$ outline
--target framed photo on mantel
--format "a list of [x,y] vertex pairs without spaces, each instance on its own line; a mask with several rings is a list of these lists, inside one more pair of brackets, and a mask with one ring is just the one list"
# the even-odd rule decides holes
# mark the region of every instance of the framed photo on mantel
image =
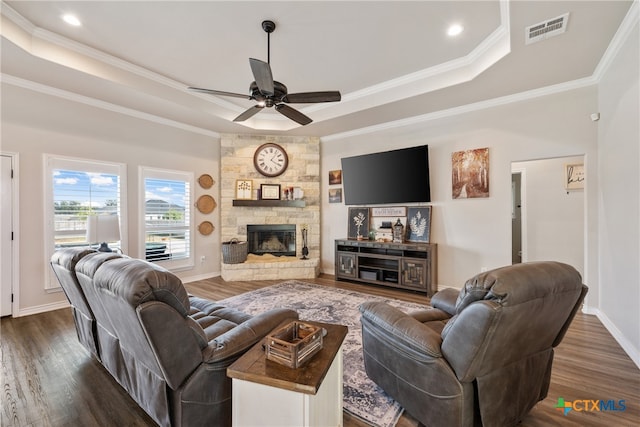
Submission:
[[425,206],[421,207],[408,207],[406,234],[408,242],[415,242],[430,243],[431,212],[431,206]]
[[281,188],[280,184],[261,184],[261,200],[280,200],[280,192]]

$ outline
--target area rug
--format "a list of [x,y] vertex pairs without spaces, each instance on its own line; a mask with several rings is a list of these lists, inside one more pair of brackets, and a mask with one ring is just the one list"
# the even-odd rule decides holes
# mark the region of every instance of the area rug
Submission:
[[364,367],[359,305],[366,301],[385,301],[405,312],[426,308],[426,306],[407,302],[379,297],[356,292],[301,282],[292,280],[226,299],[218,302],[225,305],[253,315],[275,308],[288,308],[298,311],[301,320],[309,320],[346,325],[349,329],[343,345],[344,378],[343,383],[344,410],[367,423],[377,427],[394,427],[404,410],[380,388],[366,376]]

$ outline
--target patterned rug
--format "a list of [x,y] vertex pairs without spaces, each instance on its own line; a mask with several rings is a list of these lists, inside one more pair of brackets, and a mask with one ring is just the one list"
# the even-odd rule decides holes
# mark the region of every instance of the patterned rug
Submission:
[[396,300],[392,300],[366,294],[296,281],[287,281],[279,284],[246,293],[220,301],[220,303],[253,315],[278,307],[294,309],[298,312],[301,320],[309,320],[346,325],[349,329],[343,345],[344,375],[343,382],[344,410],[370,424],[379,427],[394,427],[403,411],[398,403],[394,401],[366,375],[364,367],[359,306],[362,302],[374,300],[384,301],[406,312],[424,308],[427,306]]

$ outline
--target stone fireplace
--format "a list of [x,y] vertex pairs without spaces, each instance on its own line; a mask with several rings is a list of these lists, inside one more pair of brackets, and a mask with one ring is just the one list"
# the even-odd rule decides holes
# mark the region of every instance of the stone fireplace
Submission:
[[250,225],[247,225],[247,235],[248,253],[259,255],[270,254],[276,256],[296,256],[296,226],[287,224]]
[[[246,262],[237,264],[221,264],[221,275],[224,280],[304,279],[318,277],[320,270],[320,142],[316,137],[223,134],[221,138],[220,192],[221,241],[228,241],[234,238],[247,242],[248,247],[255,243],[259,249],[248,249],[249,256]],[[257,148],[267,142],[276,143],[285,149],[289,158],[288,167],[282,175],[272,178],[261,175],[254,167],[253,156]],[[269,200],[258,201],[255,190],[260,189],[261,184],[277,184],[284,188],[299,187],[304,195],[303,199],[289,202]],[[236,180],[251,180],[254,192],[253,200],[235,200]],[[253,234],[255,226],[287,226],[287,238],[280,229],[269,232],[260,231],[258,235]],[[302,228],[307,228],[308,259],[302,260]],[[276,248],[265,252],[266,247]]]

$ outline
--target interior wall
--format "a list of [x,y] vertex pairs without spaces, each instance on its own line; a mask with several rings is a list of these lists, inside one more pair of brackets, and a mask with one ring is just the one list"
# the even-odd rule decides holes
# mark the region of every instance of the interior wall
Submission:
[[522,185],[523,198],[522,207],[526,222],[523,223],[523,231],[526,238],[523,243],[523,261],[534,261],[553,260],[563,262],[573,266],[584,276],[584,244],[585,226],[584,217],[585,201],[583,189],[566,190],[564,184],[564,169],[566,164],[579,164],[584,162],[583,156],[516,162],[512,164],[513,170],[523,171],[524,178]]
[[[416,125],[344,138],[332,137],[322,139],[322,270],[328,274],[334,271],[333,240],[347,236],[347,207],[342,203],[329,203],[328,190],[337,186],[328,186],[328,171],[341,168],[340,159],[349,156],[425,144],[429,145],[432,200],[433,207],[431,241],[438,244],[438,269],[437,282],[440,287],[460,287],[483,268],[493,268],[511,264],[511,162],[525,160],[585,155],[586,168],[595,157],[597,142],[597,126],[589,119],[597,104],[597,87],[591,86],[575,90],[453,116],[428,120]],[[453,199],[451,192],[451,156],[454,151],[489,147],[490,165],[490,197],[482,199]],[[585,270],[585,279],[597,289],[597,277]],[[593,242],[587,242],[586,253],[598,250]],[[587,212],[597,210],[594,204],[586,202]],[[598,186],[594,185],[587,191],[586,198]],[[598,304],[594,298],[591,304]]]
[[[16,230],[20,245],[20,258],[19,311],[14,316],[47,310],[67,302],[63,292],[45,292],[43,281],[50,268],[43,243],[44,217],[42,205],[44,198],[43,153],[49,154],[123,163],[127,164],[128,246],[131,257],[144,257],[138,252],[139,242],[138,212],[140,195],[138,177],[138,166],[145,166],[194,172],[195,179],[204,172],[212,175],[217,183],[209,190],[203,190],[195,183],[195,199],[203,194],[212,194],[217,201],[219,197],[219,140],[215,137],[201,135],[36,93],[7,85],[2,86],[2,150],[18,153],[20,157],[19,195],[20,229]],[[191,277],[209,277],[219,270],[220,263],[219,210],[214,210],[213,214],[205,215],[195,212],[196,225],[205,219],[211,221],[217,229],[210,235],[205,237],[195,232],[195,265],[193,269],[175,273],[184,280]]]
[[600,180],[600,189],[598,196],[600,203],[598,230],[600,274],[601,319],[614,335],[626,337],[622,344],[640,368],[640,147],[640,87],[639,83],[640,75],[640,37],[637,13],[634,29],[601,79],[599,88],[598,109],[600,113],[598,145],[598,164]]

